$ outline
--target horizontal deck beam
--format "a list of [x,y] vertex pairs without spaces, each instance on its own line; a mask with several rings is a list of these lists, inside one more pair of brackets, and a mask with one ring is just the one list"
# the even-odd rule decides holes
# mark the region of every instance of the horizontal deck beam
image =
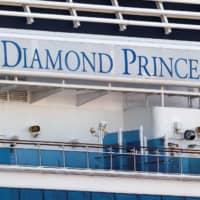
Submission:
[[113,193],[136,194],[160,195],[187,196],[196,197],[200,197],[199,182],[200,184],[200,177],[196,176],[188,176],[166,175],[146,173],[131,173],[123,172],[92,170],[82,170],[64,169],[42,168],[20,167],[16,166],[12,167],[8,166],[0,166],[0,187],[32,189],[64,190],[77,191],[104,192]]

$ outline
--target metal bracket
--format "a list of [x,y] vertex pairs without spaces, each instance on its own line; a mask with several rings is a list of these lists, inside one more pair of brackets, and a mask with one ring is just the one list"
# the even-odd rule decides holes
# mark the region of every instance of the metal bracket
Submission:
[[96,92],[91,92],[83,94],[78,94],[77,97],[77,104],[75,105],[79,106],[83,105],[87,103],[97,99],[98,98],[99,98],[108,94],[108,91],[94,91]]
[[55,89],[49,89],[41,91],[30,92],[29,103],[31,103],[31,104],[36,102],[40,100],[55,94],[60,92],[64,90],[61,88],[57,88]]
[[[123,20],[124,19],[122,13],[120,12],[118,12],[115,14],[117,19]],[[116,7],[120,7],[119,6],[118,0],[111,0],[112,5]],[[127,28],[127,26],[123,24],[120,24],[119,27],[120,27],[120,31],[125,31]]]
[[[27,24],[31,24],[34,23],[34,18],[30,17],[27,17]],[[27,13],[31,13],[31,10],[29,6],[24,6],[24,11]]]
[[[72,8],[71,10],[70,8],[70,14],[73,16],[77,17],[78,15],[77,16],[77,11],[76,10]],[[72,27],[77,28],[80,26],[80,22],[76,20],[74,21],[73,22],[73,23],[74,26]],[[73,0],[66,0],[66,2],[73,3]]]
[[[166,10],[164,8],[163,2],[159,1],[157,2],[156,3],[157,8],[161,10],[162,11]],[[164,23],[169,23],[168,19],[166,15],[161,15],[161,21]],[[167,34],[167,35],[171,33],[172,31],[172,29],[167,27],[165,27],[165,34]]]

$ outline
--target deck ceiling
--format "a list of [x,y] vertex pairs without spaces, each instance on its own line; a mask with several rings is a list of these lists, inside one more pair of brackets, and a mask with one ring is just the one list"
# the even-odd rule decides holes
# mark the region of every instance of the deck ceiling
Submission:
[[200,98],[199,86],[193,87],[186,87],[181,85],[179,86],[167,85],[143,84],[139,81],[138,83],[126,83],[103,81],[91,80],[71,79],[67,79],[39,77],[1,76],[0,81],[0,101],[15,101],[29,103],[34,103],[38,101],[51,96],[52,95],[56,95],[61,92],[63,92],[68,95],[75,95],[77,100],[76,101],[76,106],[81,106],[87,103],[97,99],[108,94],[115,93],[119,93],[124,96],[124,100],[127,104],[133,96],[139,95],[143,95],[144,99],[147,98],[144,96],[158,95],[161,100],[161,105],[164,106],[165,96],[177,96],[189,98],[190,100],[194,98]]

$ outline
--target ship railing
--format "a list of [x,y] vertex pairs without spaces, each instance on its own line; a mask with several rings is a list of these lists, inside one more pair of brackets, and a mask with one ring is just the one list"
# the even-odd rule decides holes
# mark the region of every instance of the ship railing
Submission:
[[[56,20],[69,21],[73,22],[74,28],[78,28],[81,24],[81,22],[98,23],[111,24],[118,25],[121,31],[127,30],[127,26],[137,26],[148,27],[163,28],[166,34],[170,34],[172,31],[172,29],[181,29],[200,30],[200,25],[194,21],[200,21],[200,13],[196,11],[186,10],[168,9],[168,6],[164,6],[167,4],[180,4],[178,5],[184,4],[200,6],[199,0],[143,0],[137,1],[142,4],[146,1],[151,3],[155,6],[146,7],[142,7],[133,6],[135,7],[121,6],[117,0],[111,0],[109,5],[86,3],[76,3],[72,0],[66,0],[66,2],[60,2],[57,0],[53,1],[43,0],[1,0],[0,5],[5,6],[0,11],[0,16],[21,17],[27,19],[27,23],[30,24],[34,23],[34,19],[41,19]],[[7,9],[7,7],[21,7],[22,11],[10,9]],[[139,20],[137,19],[138,15],[140,18],[141,16],[145,19]],[[51,10],[57,10],[57,13],[52,13]],[[91,13],[96,13],[96,16],[91,16]],[[103,14],[103,17],[98,16],[99,13]],[[65,11],[62,13],[59,11]],[[36,12],[35,7],[37,10]]]
[[181,175],[190,174],[200,175],[200,150],[192,149],[167,148],[147,147],[128,146],[108,145],[103,145],[79,143],[52,142],[42,141],[15,140],[5,140],[1,139],[0,142],[1,145],[0,150],[0,165],[8,165],[44,167],[82,169],[105,170],[121,171],[135,172],[156,173],[179,174]]

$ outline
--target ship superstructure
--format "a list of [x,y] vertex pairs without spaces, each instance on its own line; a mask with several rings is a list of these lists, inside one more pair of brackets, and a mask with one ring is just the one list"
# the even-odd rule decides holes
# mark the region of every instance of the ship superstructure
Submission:
[[135,1],[105,0],[101,1],[71,0],[64,1],[22,0],[0,0],[0,7],[0,145],[0,200],[24,200],[35,199],[48,200],[52,199],[61,200],[94,200],[165,199],[189,200],[200,198],[199,186],[200,178],[200,104],[199,81],[200,77],[199,38],[198,34],[200,28],[199,15],[200,2],[196,0],[151,0]]

